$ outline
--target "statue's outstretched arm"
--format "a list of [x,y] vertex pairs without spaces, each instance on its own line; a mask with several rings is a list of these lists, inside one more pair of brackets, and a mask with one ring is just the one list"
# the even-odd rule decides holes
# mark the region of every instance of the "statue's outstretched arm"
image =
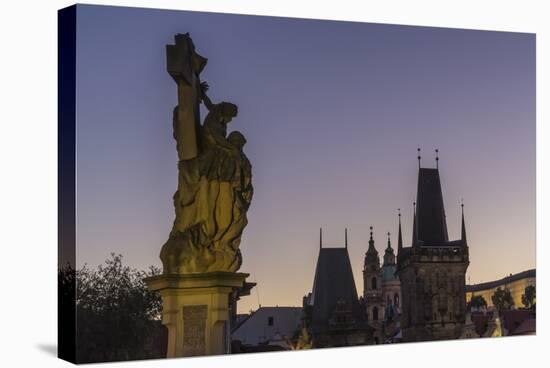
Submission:
[[206,94],[206,92],[209,88],[209,84],[208,86],[207,82],[203,82],[200,84],[201,88],[202,100],[208,110],[211,111],[213,104],[209,97]]

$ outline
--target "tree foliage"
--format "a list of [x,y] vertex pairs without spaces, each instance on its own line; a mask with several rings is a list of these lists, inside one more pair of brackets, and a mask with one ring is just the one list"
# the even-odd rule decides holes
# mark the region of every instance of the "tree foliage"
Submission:
[[302,328],[297,330],[289,344],[291,350],[304,350],[311,349],[312,347],[311,337],[307,328],[303,327]]
[[522,294],[522,304],[527,308],[533,308],[536,304],[536,290],[535,286],[532,285],[525,287],[524,294]]
[[75,315],[75,310],[76,274],[74,268],[68,263],[58,270],[58,354],[60,358],[70,361],[75,361],[76,348],[75,341],[75,330],[76,326]]
[[483,296],[479,295],[473,295],[469,303],[468,304],[468,308],[470,309],[474,308],[475,309],[479,309],[487,307],[487,303]]
[[500,311],[507,310],[511,309],[514,305],[514,301],[511,294],[509,290],[505,288],[498,287],[492,297],[492,301],[495,307]]
[[[162,305],[160,295],[147,290],[143,278],[160,274],[160,269],[151,266],[147,272],[122,265],[122,255],[111,254],[111,258],[107,259],[104,264],[92,269],[85,266],[75,272],[76,282],[76,357],[78,363],[155,358],[165,357],[166,332],[161,324]],[[65,276],[60,275],[60,280]]]

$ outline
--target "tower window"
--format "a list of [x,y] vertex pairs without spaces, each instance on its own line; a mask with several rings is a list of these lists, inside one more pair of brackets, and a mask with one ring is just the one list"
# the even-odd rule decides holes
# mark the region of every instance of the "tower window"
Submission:
[[378,319],[378,309],[375,305],[375,307],[373,307],[372,312],[373,321],[377,321]]
[[377,278],[375,277],[374,276],[371,280],[371,288],[374,290],[378,289],[377,288]]
[[268,326],[273,326],[274,324],[274,317],[270,316],[268,318]]
[[394,306],[398,308],[399,306],[399,296],[396,292],[396,294],[394,294]]

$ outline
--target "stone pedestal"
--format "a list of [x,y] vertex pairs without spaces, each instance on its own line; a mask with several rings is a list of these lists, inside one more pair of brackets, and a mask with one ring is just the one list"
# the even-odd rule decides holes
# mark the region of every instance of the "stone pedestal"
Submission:
[[230,304],[231,298],[245,285],[245,280],[249,275],[245,273],[217,272],[178,275],[161,275],[148,278],[144,280],[150,290],[160,292],[163,304],[162,322],[168,329],[168,337],[167,358],[175,357],[226,354],[230,352],[230,321],[231,317]]

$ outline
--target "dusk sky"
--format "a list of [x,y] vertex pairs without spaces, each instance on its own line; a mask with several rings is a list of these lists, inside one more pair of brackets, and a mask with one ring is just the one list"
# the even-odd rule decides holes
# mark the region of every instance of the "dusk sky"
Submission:
[[165,47],[177,33],[189,32],[199,53],[210,60],[200,77],[211,85],[209,95],[214,102],[229,101],[239,105],[239,115],[228,127],[243,132],[248,142],[244,149],[253,165],[254,195],[242,241],[243,265],[240,271],[251,273],[249,280],[259,283],[251,295],[239,300],[239,312],[257,308],[259,300],[262,305],[301,305],[303,296],[311,290],[319,245],[319,227],[323,227],[325,246],[343,246],[344,228],[348,227],[349,249],[357,290],[362,292],[362,266],[370,225],[374,227],[376,245],[381,259],[389,230],[395,250],[397,246],[397,207],[402,209],[403,233],[406,245],[410,244],[418,168],[416,148],[422,147],[422,167],[435,167],[435,147],[439,149],[441,178],[450,239],[460,238],[460,200],[464,198],[470,260],[467,276],[472,283],[488,281],[535,267],[535,34],[529,34],[190,12],[78,5],[77,20],[77,265],[98,266],[113,252],[123,254],[125,264],[140,268],[161,264],[159,254],[174,220],[172,196],[177,186],[177,154],[172,132],[172,111],[177,101],[177,86],[166,71]]

